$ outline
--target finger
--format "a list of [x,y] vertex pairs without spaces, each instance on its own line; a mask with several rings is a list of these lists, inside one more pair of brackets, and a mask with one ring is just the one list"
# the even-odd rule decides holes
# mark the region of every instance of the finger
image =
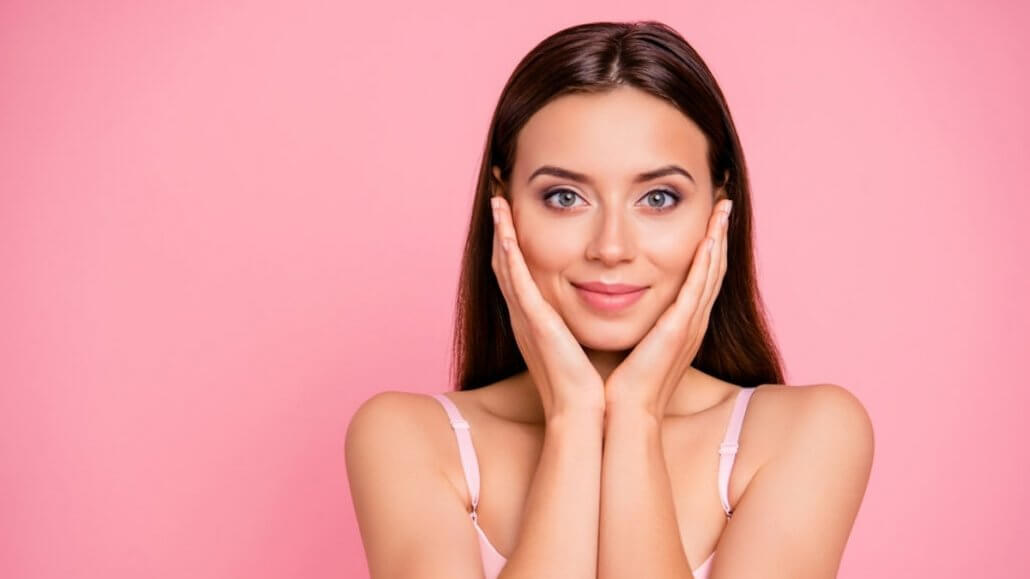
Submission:
[[610,377],[617,376],[621,379],[634,380],[633,376],[623,376],[623,372],[646,372],[648,368],[669,368],[678,363],[692,363],[692,360],[680,360],[687,341],[691,339],[690,323],[694,307],[687,304],[696,304],[700,298],[711,259],[712,250],[707,243],[712,238],[707,234],[697,246],[687,277],[673,303],[662,314],[651,329],[632,350],[626,359],[616,369]]
[[[499,209],[492,209],[495,221],[493,242],[495,259],[494,268],[507,308],[510,322],[514,336],[522,352],[527,352],[526,348],[531,348],[531,344],[523,343],[523,337],[529,324],[526,315],[513,286],[510,268],[510,259],[509,252],[503,248],[502,242],[505,237],[502,217]],[[492,205],[497,201],[492,200]],[[498,195],[495,199],[499,199]]]
[[509,302],[509,312],[513,307],[510,303],[514,297],[511,294],[509,278],[507,271],[507,257],[502,245],[502,239],[500,231],[499,217],[499,213],[496,208],[494,199],[491,199],[491,209],[494,223],[493,234],[492,266],[503,296],[506,302]]
[[702,314],[699,326],[699,339],[703,340],[704,334],[707,330],[712,310],[719,294],[727,267],[728,230],[729,204],[725,204],[721,209],[727,211],[725,222],[720,222],[720,236],[716,246],[712,271],[703,301],[701,310]]
[[508,230],[501,206],[503,198],[498,195],[491,199],[492,210],[494,221],[494,251],[496,258],[495,271],[502,289],[502,293],[507,304],[512,326],[518,340],[521,333],[527,326],[527,318],[517,292],[514,286],[511,268],[511,257],[510,250],[503,248],[504,240],[509,238]]
[[698,243],[687,277],[674,302],[659,318],[653,327],[634,349],[630,355],[635,361],[639,361],[646,366],[655,366],[664,367],[669,358],[674,358],[680,356],[682,344],[670,343],[690,337],[690,320],[702,293],[713,250],[706,244],[712,238],[709,234]]
[[507,241],[509,246],[505,251],[507,270],[513,294],[526,315],[538,329],[555,322],[550,306],[544,299],[530,273],[526,264],[517,240],[511,215],[510,208],[505,199],[498,198],[499,231],[502,239]]
[[[585,376],[596,373],[578,342],[562,318],[543,297],[525,262],[515,234],[510,208],[505,199],[499,197],[496,202],[498,207],[498,238],[509,241],[509,247],[502,250],[514,314],[512,323],[516,339],[532,374],[536,376],[548,376],[553,380],[564,380],[568,375]],[[535,365],[542,357],[552,357],[553,364]],[[546,343],[542,346],[548,354],[541,353],[539,341]]]
[[719,280],[717,284],[717,293],[721,287],[723,281],[728,267],[728,243],[729,221],[731,214],[732,204],[728,208],[727,223],[724,228],[720,256],[721,265],[718,276]]
[[717,236],[716,218],[709,221],[707,234],[698,244],[686,278],[674,302],[659,318],[655,325],[634,348],[627,359],[620,367],[641,368],[669,367],[675,364],[684,363],[689,364],[694,361],[685,359],[683,352],[692,348],[692,341],[696,340],[695,319],[712,265],[714,253],[719,247]]
[[494,223],[495,233],[494,237],[496,250],[498,255],[499,276],[503,279],[506,298],[511,303],[510,308],[517,308],[519,304],[517,302],[517,296],[512,281],[510,262],[511,262],[510,253],[508,249],[504,248],[504,241],[508,238],[502,213],[501,204],[503,200],[499,195],[493,197],[491,200],[494,217]]
[[712,253],[704,291],[698,309],[703,312],[709,308],[714,298],[719,279],[719,272],[722,266],[727,227],[726,223],[728,216],[726,212],[726,203],[721,203],[714,212],[715,222],[715,230],[713,234],[716,238],[716,243]]
[[[706,235],[698,245],[686,279],[672,305],[663,317],[668,319],[664,321],[673,329],[678,328],[684,331],[688,330],[704,291],[709,269],[713,258],[715,243],[714,229],[710,221],[709,228]],[[664,322],[660,319],[660,323]]]
[[510,322],[514,338],[521,352],[523,352],[528,365],[533,357],[532,352],[533,344],[524,342],[527,328],[527,319],[512,284],[510,270],[510,260],[508,252],[503,247],[502,242],[504,238],[501,214],[496,205],[499,195],[491,200],[491,209],[494,221],[493,252],[492,264],[507,307]]

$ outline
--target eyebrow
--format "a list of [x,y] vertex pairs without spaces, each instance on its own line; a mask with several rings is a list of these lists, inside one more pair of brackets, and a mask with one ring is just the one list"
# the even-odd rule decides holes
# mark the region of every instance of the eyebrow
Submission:
[[[527,180],[527,184],[534,178],[540,175],[551,175],[572,180],[582,183],[593,185],[592,181],[587,175],[559,167],[550,165],[543,165],[535,170]],[[687,178],[696,185],[696,182],[690,173],[678,165],[670,164],[656,169],[638,174],[634,179],[634,183],[641,183],[671,174],[681,174]]]

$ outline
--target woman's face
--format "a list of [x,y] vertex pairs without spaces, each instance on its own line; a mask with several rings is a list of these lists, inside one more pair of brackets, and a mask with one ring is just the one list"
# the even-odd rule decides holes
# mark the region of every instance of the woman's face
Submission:
[[[605,94],[570,94],[551,101],[530,118],[518,135],[515,163],[509,184],[513,221],[518,242],[530,272],[546,301],[553,306],[584,348],[605,351],[624,351],[635,346],[676,298],[707,227],[716,200],[722,197],[722,190],[713,192],[708,168],[706,138],[697,125],[674,106],[637,88],[621,87]],[[591,306],[574,284],[586,282],[620,283],[647,287],[633,304],[614,312]],[[675,171],[638,181],[639,175],[672,166],[682,168],[689,176]],[[567,175],[555,175],[543,166],[569,171]]]

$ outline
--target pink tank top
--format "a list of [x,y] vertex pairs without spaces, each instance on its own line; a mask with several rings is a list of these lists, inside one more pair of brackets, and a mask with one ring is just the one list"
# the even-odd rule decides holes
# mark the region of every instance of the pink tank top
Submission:
[[[484,570],[486,579],[496,579],[507,560],[500,554],[487,537],[478,523],[478,500],[480,481],[478,463],[469,430],[469,424],[462,416],[452,401],[442,393],[436,393],[431,395],[442,404],[448,416],[458,442],[460,457],[472,502],[470,514],[473,524],[478,535]],[[743,419],[750,399],[756,388],[741,388],[736,398],[734,406],[723,441],[719,448],[720,460],[718,475],[718,489],[723,508],[729,519],[733,511],[729,505],[728,490],[730,475],[738,447],[738,441]],[[695,579],[707,579],[715,552],[713,551],[703,563],[692,571]]]

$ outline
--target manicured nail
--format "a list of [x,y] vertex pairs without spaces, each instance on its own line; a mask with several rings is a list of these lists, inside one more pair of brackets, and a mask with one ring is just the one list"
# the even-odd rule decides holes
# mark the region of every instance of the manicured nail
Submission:
[[509,238],[505,238],[502,242],[503,247],[505,251],[510,251],[511,247],[511,241]]
[[725,211],[728,216],[730,212],[731,212],[733,203],[732,200],[727,200],[726,207]]

